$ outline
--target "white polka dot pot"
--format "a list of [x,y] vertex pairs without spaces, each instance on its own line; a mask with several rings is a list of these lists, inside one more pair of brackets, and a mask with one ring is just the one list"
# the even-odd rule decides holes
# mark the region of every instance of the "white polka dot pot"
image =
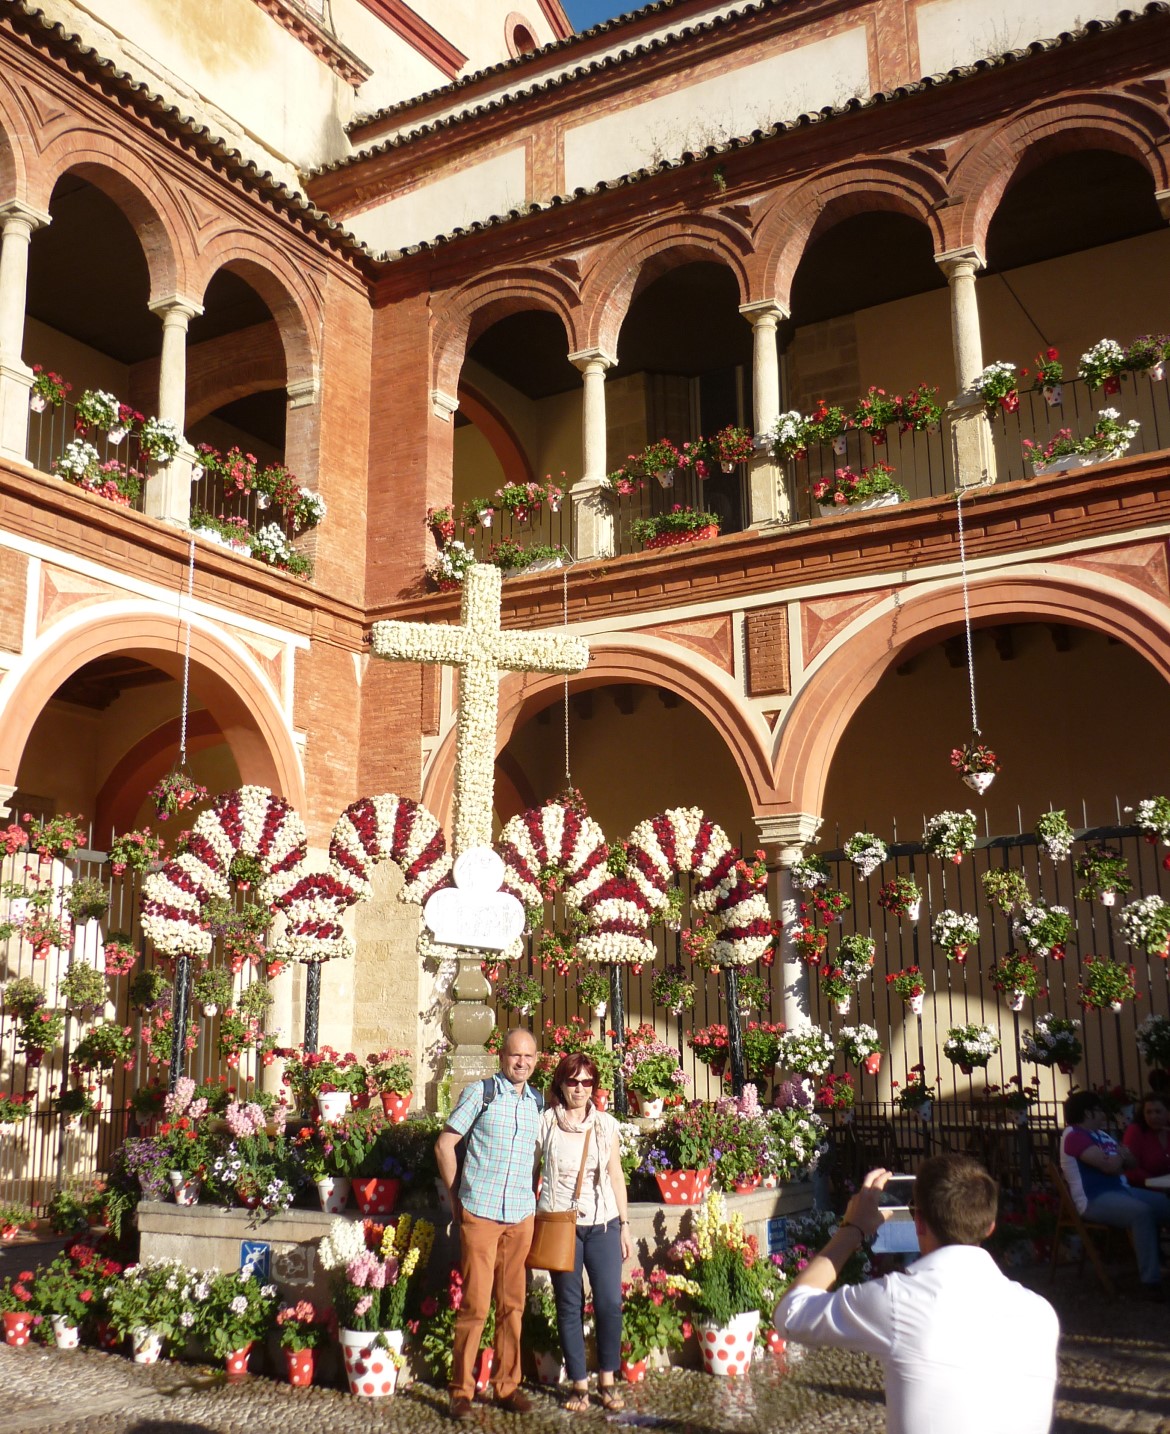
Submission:
[[705,1371],[710,1374],[727,1377],[747,1374],[752,1360],[759,1317],[757,1310],[735,1316],[727,1326],[705,1323],[700,1326],[699,1337]]
[[398,1367],[393,1355],[402,1353],[403,1331],[383,1331],[380,1341],[378,1331],[356,1331],[343,1329],[338,1332],[351,1394],[365,1399],[393,1395],[397,1386]]

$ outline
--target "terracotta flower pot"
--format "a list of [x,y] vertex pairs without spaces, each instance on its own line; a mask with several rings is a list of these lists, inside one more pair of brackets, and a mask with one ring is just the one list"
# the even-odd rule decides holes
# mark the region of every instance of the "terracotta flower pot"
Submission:
[[247,1375],[249,1354],[253,1343],[250,1341],[238,1349],[230,1352],[225,1357],[225,1365],[226,1375],[229,1382],[241,1380]]
[[311,1347],[297,1351],[289,1349],[284,1350],[287,1376],[289,1384],[295,1387],[307,1387],[312,1385],[314,1374],[314,1351]]
[[866,1055],[862,1063],[862,1067],[866,1075],[876,1076],[880,1069],[882,1057],[882,1053],[878,1051]]
[[664,1203],[675,1204],[696,1205],[701,1203],[709,1190],[711,1177],[711,1167],[701,1170],[671,1170],[655,1176]]
[[389,1215],[394,1211],[401,1188],[401,1180],[397,1179],[376,1177],[366,1179],[358,1178],[352,1179],[352,1187],[359,1210],[364,1215]]
[[627,1382],[633,1384],[644,1382],[646,1375],[646,1359],[632,1361],[622,1358],[620,1366],[623,1379]]
[[394,1092],[381,1092],[381,1102],[384,1112],[392,1123],[405,1123],[412,1099],[412,1092],[401,1094]]
[[23,1311],[4,1311],[3,1316],[5,1342],[9,1345],[17,1347],[27,1345],[32,1327],[32,1315]]

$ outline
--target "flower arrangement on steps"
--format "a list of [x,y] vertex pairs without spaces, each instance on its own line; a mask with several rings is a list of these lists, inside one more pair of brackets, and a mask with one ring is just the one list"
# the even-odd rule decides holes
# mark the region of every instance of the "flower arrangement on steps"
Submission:
[[686,1313],[687,1304],[700,1292],[698,1282],[683,1275],[658,1268],[649,1273],[638,1268],[622,1286],[622,1332],[621,1355],[623,1375],[627,1382],[640,1383],[645,1377],[647,1362],[655,1351],[667,1353],[680,1347],[691,1332],[691,1322]]
[[721,521],[716,514],[695,509],[688,505],[674,504],[669,512],[653,517],[637,518],[630,525],[631,536],[648,550],[668,547],[718,536]]
[[1070,1074],[1083,1058],[1083,1045],[1077,1033],[1081,1027],[1081,1021],[1047,1013],[1035,1019],[1034,1030],[1024,1032],[1021,1038],[1021,1057],[1030,1063],[1047,1068],[1056,1067],[1063,1073]]
[[901,394],[890,395],[886,390],[872,386],[850,411],[818,399],[812,413],[806,416],[797,411],[782,413],[768,431],[761,435],[777,462],[804,458],[811,447],[831,445],[838,455],[845,454],[848,434],[854,432],[865,434],[875,446],[885,445],[889,429],[896,426],[901,433],[936,431],[943,415],[937,388],[924,383]]

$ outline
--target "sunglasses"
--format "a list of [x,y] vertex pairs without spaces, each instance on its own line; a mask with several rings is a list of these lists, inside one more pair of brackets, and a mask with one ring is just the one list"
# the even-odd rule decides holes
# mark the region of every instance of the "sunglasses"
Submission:
[[588,1088],[592,1088],[594,1084],[593,1080],[585,1078],[569,1078],[564,1082],[566,1086],[574,1086]]

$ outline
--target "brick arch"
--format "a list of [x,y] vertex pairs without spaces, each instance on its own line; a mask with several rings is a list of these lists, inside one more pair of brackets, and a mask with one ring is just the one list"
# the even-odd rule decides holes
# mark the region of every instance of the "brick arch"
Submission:
[[122,212],[136,233],[149,271],[151,302],[185,291],[186,269],[184,250],[179,238],[182,228],[176,199],[156,170],[151,169],[137,153],[120,145],[111,136],[81,129],[63,131],[45,147],[35,178],[30,178],[30,204],[50,213],[52,192],[60,178],[73,173],[103,192]]
[[9,90],[0,83],[0,202],[16,199],[29,203],[33,202],[29,197],[30,170],[35,164],[35,153],[26,153],[25,146],[28,142],[29,120]]
[[[88,662],[115,653],[144,660],[175,678],[182,677],[183,635],[173,614],[126,600],[90,606],[53,626],[0,681],[0,783],[16,784],[16,775],[30,732],[50,699],[65,680]],[[244,784],[267,786],[301,808],[305,798],[304,778],[290,727],[281,710],[278,696],[246,650],[221,629],[195,617],[191,632],[192,685],[229,746]]]
[[[625,683],[659,686],[677,693],[709,721],[731,751],[757,816],[779,809],[772,785],[767,733],[761,720],[744,705],[735,680],[691,652],[660,638],[628,633],[613,637],[590,637],[591,658],[586,672],[570,679],[570,693]],[[496,751],[501,753],[517,730],[535,714],[564,693],[563,676],[507,674],[500,682]],[[449,725],[424,778],[422,801],[446,827],[450,827],[454,791],[455,723]]]
[[450,395],[456,395],[465,358],[475,340],[500,319],[529,310],[549,311],[561,319],[566,333],[566,356],[583,346],[579,339],[579,294],[576,282],[552,269],[520,268],[498,270],[447,294],[437,314],[432,351],[435,388]]
[[583,285],[583,297],[586,346],[616,356],[620,330],[634,299],[644,288],[671,269],[692,262],[716,262],[731,270],[743,304],[752,299],[748,273],[752,247],[749,235],[736,223],[715,215],[700,214],[681,218],[662,218],[599,250]]
[[789,306],[793,277],[810,243],[826,230],[847,217],[877,210],[901,213],[924,224],[930,230],[936,251],[944,248],[944,230],[940,212],[950,200],[948,187],[935,171],[908,160],[867,158],[817,175],[795,189],[781,193],[761,219],[757,233],[756,254],[753,263],[753,288],[761,295]]
[[[114,765],[95,798],[93,828],[104,839],[106,833],[129,831],[146,795],[172,767],[180,738],[181,722],[179,717],[174,717],[146,734]],[[225,738],[214,718],[203,708],[189,714],[186,737],[187,756],[224,744]]]
[[324,325],[320,297],[288,253],[254,232],[235,229],[217,234],[201,251],[199,273],[193,293],[202,297],[215,274],[222,269],[234,273],[250,285],[266,304],[277,327],[284,359],[286,384],[316,378],[320,359],[319,338]]
[[[962,586],[950,582],[913,597],[887,601],[864,615],[811,671],[777,733],[775,788],[782,802],[793,811],[820,812],[834,752],[856,710],[887,672],[900,663],[905,647],[933,636],[939,640],[963,629]],[[1145,593],[1123,582],[1069,565],[1056,568],[1029,567],[970,587],[971,618],[976,625],[1016,621],[1049,620],[1087,628],[1122,640],[1170,682],[1170,625]]]
[[1089,149],[1108,149],[1136,159],[1149,170],[1156,190],[1170,188],[1170,122],[1162,111],[1134,97],[1112,94],[1071,95],[1029,109],[998,129],[981,135],[953,166],[951,188],[961,200],[948,217],[948,247],[974,246],[984,253],[989,223],[1009,184],[1021,174],[1059,153]]
[[461,413],[477,428],[499,462],[507,484],[524,484],[535,479],[535,471],[521,441],[505,415],[486,396],[462,380],[457,391]]

